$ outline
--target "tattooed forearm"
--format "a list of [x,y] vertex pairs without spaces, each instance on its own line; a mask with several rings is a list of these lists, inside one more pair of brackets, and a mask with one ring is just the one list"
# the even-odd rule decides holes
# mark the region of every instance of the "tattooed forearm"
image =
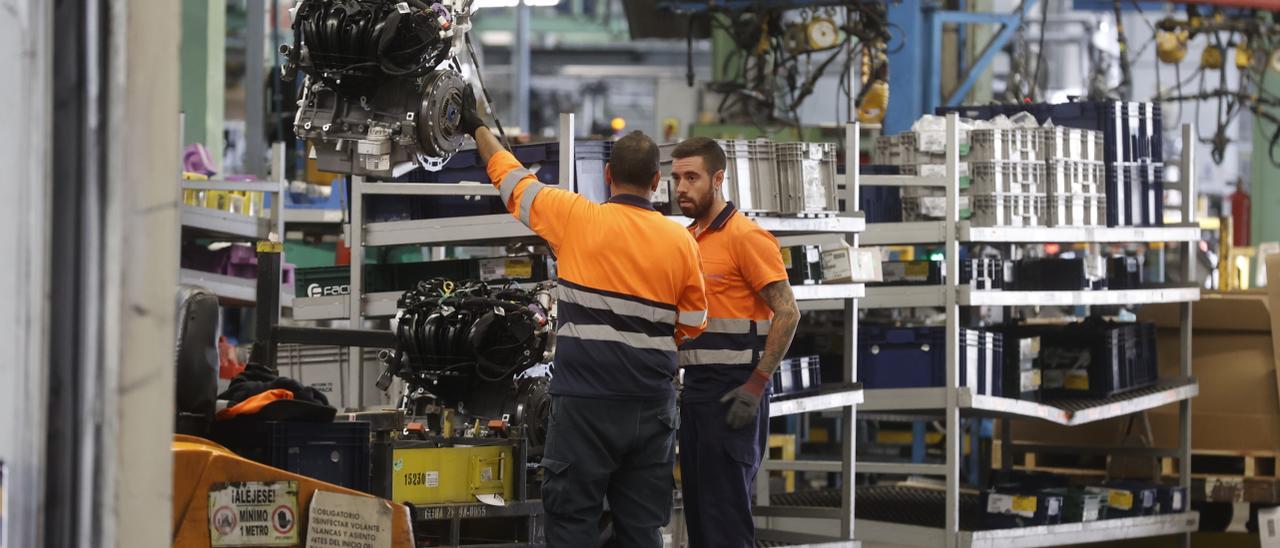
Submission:
[[769,284],[760,291],[760,295],[772,310],[774,315],[763,352],[756,368],[771,377],[788,350],[798,325],[800,314],[791,287],[786,280]]

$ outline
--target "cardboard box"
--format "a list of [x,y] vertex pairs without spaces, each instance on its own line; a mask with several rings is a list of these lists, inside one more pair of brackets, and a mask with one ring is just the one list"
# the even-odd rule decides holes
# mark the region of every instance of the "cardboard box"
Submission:
[[[1192,374],[1199,381],[1200,394],[1192,400],[1192,446],[1193,450],[1273,451],[1280,447],[1280,390],[1277,386],[1275,341],[1267,295],[1263,292],[1235,292],[1231,293],[1205,293],[1193,307]],[[1013,427],[1014,440],[1059,445],[1112,446],[1122,443],[1129,417],[1120,418],[1074,427],[1065,427],[1037,421],[1015,421]],[[1158,351],[1161,378],[1179,377],[1180,354],[1179,304],[1145,305],[1138,314],[1140,320],[1155,322],[1159,328]],[[1163,447],[1176,447],[1178,440],[1178,403],[1148,411],[1153,445]]]
[[823,283],[865,283],[882,281],[881,254],[878,248],[861,248],[855,249],[848,246],[841,246],[830,249],[823,250],[821,255],[823,279]]

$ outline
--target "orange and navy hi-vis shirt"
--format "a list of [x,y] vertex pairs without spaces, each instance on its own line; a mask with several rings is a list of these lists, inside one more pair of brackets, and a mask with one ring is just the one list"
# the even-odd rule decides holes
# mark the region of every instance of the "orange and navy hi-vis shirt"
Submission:
[[[773,312],[759,294],[766,285],[788,279],[777,240],[771,234],[743,215],[729,202],[722,211],[696,239],[702,256],[708,303],[708,325],[702,336],[680,345],[679,362],[684,369],[684,401],[694,402],[717,401],[727,392],[746,382],[759,359],[768,335]],[[689,227],[690,232],[696,229],[695,224]]]
[[558,321],[550,394],[602,398],[655,399],[673,397],[678,342],[698,336],[705,327],[707,306],[697,244],[683,227],[664,218],[646,199],[633,195],[619,195],[600,205],[572,192],[542,184],[506,150],[492,156],[486,169],[510,212],[545,240],[557,257],[558,280],[556,289]]

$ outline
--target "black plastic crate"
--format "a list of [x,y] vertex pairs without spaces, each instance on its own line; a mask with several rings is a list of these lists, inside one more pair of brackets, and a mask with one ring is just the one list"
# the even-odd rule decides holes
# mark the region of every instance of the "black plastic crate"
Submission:
[[1142,269],[1137,258],[1130,256],[1114,256],[1108,258],[1106,263],[1107,275],[1107,288],[1112,289],[1135,289],[1142,286]]
[[772,392],[774,396],[802,393],[813,391],[821,387],[821,367],[820,356],[813,356],[795,357],[782,360],[773,377]]
[[941,285],[943,278],[942,261],[917,260],[915,261],[885,261],[881,263],[883,278],[882,282],[867,284],[873,286],[933,285]]
[[[946,348],[945,327],[891,327],[865,324],[859,328],[858,348],[859,380],[867,388],[911,388],[944,386],[946,382]],[[1003,344],[1001,334],[977,330],[961,329],[959,353],[959,385],[974,387],[978,394],[998,396],[1002,393],[1000,365],[1003,361]]]
[[816,245],[802,245],[786,247],[781,249],[782,254],[789,281],[793,285],[810,285],[820,283],[823,278],[820,247]]
[[369,422],[333,422],[329,423],[238,420],[215,422],[211,434],[211,439],[245,458],[294,473],[362,492],[371,493],[371,431]]
[[860,210],[865,214],[866,222],[871,223],[902,222],[902,210],[901,191],[900,187],[874,186],[864,186],[859,191],[859,202]]
[[1104,484],[1103,489],[1107,490],[1108,519],[1146,516],[1156,514],[1157,504],[1157,485],[1128,481],[1115,481]]
[[1072,523],[1091,522],[1109,518],[1109,509],[1106,503],[1106,493],[1100,490],[1092,488],[1066,487],[1068,488],[1051,488],[1038,491],[1047,496],[1061,496],[1063,502],[1062,513],[1063,523]]
[[1003,387],[1003,396],[1037,402],[1040,398],[1040,389],[1042,374],[1039,361],[1040,347],[1040,338],[1036,336],[1020,336],[1013,333],[1002,332],[1004,348],[1003,352],[1004,358],[1002,367]]
[[484,281],[513,280],[520,282],[537,282],[546,281],[549,277],[549,271],[547,257],[543,255],[521,255],[505,257],[458,259],[395,264],[389,266],[393,267],[395,279],[395,290],[402,291],[415,287],[418,282],[438,278],[447,278],[455,280],[480,280]]
[[1144,226],[1163,226],[1163,202],[1164,178],[1163,165],[1157,162],[1140,162],[1136,172],[1139,179],[1137,187],[1141,197],[1136,202],[1140,203],[1142,209],[1139,218],[1135,220],[1135,224],[1140,224]]
[[1005,270],[1007,262],[1003,259],[985,258],[973,258],[961,260],[960,282],[973,288],[981,290],[1002,289],[1006,287],[1006,274]]
[[1013,485],[998,487],[980,492],[978,510],[983,513],[981,521],[983,529],[998,529],[1060,524],[1063,520],[1063,510],[1064,496],[1055,494],[1048,494],[1024,486]]
[[[871,223],[902,222],[901,187],[862,185],[859,189],[859,210],[864,213],[866,222]],[[900,174],[899,166],[881,165],[864,165],[859,168],[860,175],[896,175]]]
[[1045,396],[1072,397],[1105,397],[1151,386],[1158,381],[1158,371],[1154,325],[1149,323],[1135,324],[1120,324],[1090,320],[1083,323],[1040,329],[1041,343],[1042,391]]
[[1013,289],[1024,291],[1080,290],[1090,288],[1091,283],[1087,276],[1084,258],[1075,258],[1044,257],[1020,259],[1014,262]]
[[1190,502],[1187,488],[1176,485],[1169,485],[1161,484],[1156,487],[1156,514],[1173,514],[1185,512],[1188,509]]

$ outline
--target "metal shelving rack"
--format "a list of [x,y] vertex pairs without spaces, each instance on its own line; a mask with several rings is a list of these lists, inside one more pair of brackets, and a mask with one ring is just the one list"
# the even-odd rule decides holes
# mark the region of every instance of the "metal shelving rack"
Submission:
[[[1175,402],[1179,404],[1180,437],[1177,450],[1140,449],[1135,452],[1154,456],[1172,453],[1180,459],[1179,482],[1185,488],[1190,488],[1190,399],[1199,393],[1191,368],[1191,302],[1199,299],[1198,285],[1110,291],[981,291],[959,286],[959,246],[966,243],[1139,242],[1177,242],[1181,247],[1181,271],[1183,280],[1195,280],[1195,246],[1200,234],[1194,224],[1154,227],[1028,227],[1024,228],[976,227],[959,220],[959,129],[956,115],[947,116],[946,177],[861,176],[859,184],[894,186],[930,186],[946,188],[946,217],[943,221],[870,224],[862,242],[878,244],[944,243],[945,285],[869,288],[863,304],[869,308],[943,307],[946,311],[946,386],[933,389],[867,389],[863,410],[879,414],[944,415],[946,424],[945,464],[858,462],[859,471],[875,474],[945,476],[945,523],[941,528],[892,522],[858,519],[857,526],[861,539],[920,546],[970,547],[975,546],[1047,546],[1164,535],[1180,534],[1183,546],[1189,545],[1189,533],[1198,527],[1197,512],[1014,529],[970,531],[960,529],[961,416],[1037,419],[1064,425],[1076,425],[1135,413]],[[1181,349],[1179,378],[1162,380],[1155,387],[1104,399],[1083,398],[1042,403],[982,395],[958,384],[960,307],[1141,304],[1158,302],[1181,302]],[[1183,192],[1182,219],[1194,219],[1194,147],[1184,146],[1180,166],[1181,181],[1172,187]],[[1009,458],[1013,445],[1007,422],[1001,429],[1004,469],[1012,465]],[[1182,128],[1183,143],[1194,143],[1194,129],[1189,125]]]
[[[362,268],[367,247],[403,245],[441,246],[458,244],[475,245],[501,245],[522,241],[540,241],[536,235],[512,216],[506,214],[385,222],[369,222],[364,219],[364,197],[372,195],[414,196],[499,196],[497,189],[485,182],[437,183],[390,183],[368,182],[359,177],[352,177],[350,192],[350,218],[360,222],[349,222],[345,228],[351,248],[350,294],[342,296],[296,298],[293,304],[293,320],[349,320],[354,327],[366,319],[390,318],[396,314],[396,302],[402,292],[363,292]],[[798,236],[819,234],[860,232],[866,225],[860,216],[827,218],[757,218],[759,222],[777,235]],[[574,190],[574,163],[573,114],[562,114],[560,118],[560,146],[561,186]],[[857,299],[864,294],[863,284],[834,284],[823,286],[796,286],[796,299],[807,300]],[[345,382],[359,387],[360,354],[353,353]],[[360,407],[363,403],[358,399],[342,403],[349,407]],[[360,394],[359,389],[346,392]],[[674,222],[681,217],[671,217]]]
[[[178,199],[183,241],[196,238],[202,238],[236,242],[253,242],[270,239],[272,233],[282,238],[284,233],[283,200],[286,183],[282,176],[273,176],[271,181],[253,182],[211,180],[198,181],[179,180],[180,191]],[[188,205],[182,202],[182,191],[229,191],[257,192],[276,196],[271,202],[269,217],[241,215],[215,209]],[[250,305],[256,303],[256,279],[242,278],[181,268],[179,277],[180,283],[200,286],[213,292],[223,304]],[[274,174],[283,174],[284,160],[283,147],[275,146],[272,151]],[[283,286],[280,303],[284,307],[292,306],[293,294],[291,287]]]
[[[788,528],[759,527],[756,536],[761,541],[833,548],[860,546],[855,539],[855,505],[856,435],[857,406],[863,401],[864,392],[857,380],[857,306],[866,293],[863,284],[793,285],[793,292],[802,310],[840,310],[844,329],[842,374],[843,384],[803,398],[778,398],[770,402],[770,418],[807,413],[840,410],[841,461],[770,460],[767,453],[756,482],[756,502],[752,513],[770,525],[772,519],[820,518],[839,522],[836,538]],[[856,209],[858,203],[856,153],[846,153],[846,203],[852,212],[825,218],[755,217],[757,224],[786,240],[788,245],[815,244],[825,240],[856,248],[865,225],[864,217]],[[841,474],[841,489],[838,499],[828,505],[816,506],[777,505],[772,502],[768,471],[828,472]],[[846,151],[859,151],[860,127],[855,123],[846,126],[845,137]],[[689,219],[675,218],[686,225]]]

